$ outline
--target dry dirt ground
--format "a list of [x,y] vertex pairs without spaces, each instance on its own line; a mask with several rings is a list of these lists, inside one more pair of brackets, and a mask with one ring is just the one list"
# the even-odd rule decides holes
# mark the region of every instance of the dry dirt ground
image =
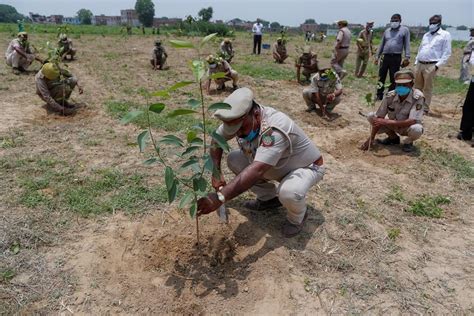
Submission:
[[[154,72],[148,66],[149,53],[153,41],[152,37],[96,37],[84,35],[75,39],[79,59],[68,66],[84,86],[84,95],[73,94],[73,99],[86,103],[87,107],[71,118],[47,113],[35,93],[34,74],[15,76],[4,64],[0,64],[0,134],[2,142],[0,153],[0,313],[41,314],[288,314],[474,314],[474,263],[473,148],[449,136],[457,131],[460,113],[455,107],[465,93],[435,95],[432,106],[436,115],[425,118],[425,134],[417,143],[418,151],[407,155],[398,148],[387,149],[376,146],[371,153],[363,153],[357,148],[368,135],[368,124],[358,112],[369,112],[363,98],[371,86],[365,79],[346,78],[343,102],[335,110],[340,116],[330,122],[306,113],[301,94],[303,87],[293,81],[263,79],[242,75],[240,85],[253,88],[258,101],[284,111],[298,123],[321,149],[328,170],[324,180],[308,194],[308,203],[312,208],[304,233],[293,239],[282,239],[279,229],[284,220],[284,210],[259,213],[245,210],[241,203],[252,195],[247,194],[229,203],[231,223],[222,226],[213,214],[201,220],[201,249],[196,249],[194,222],[186,215],[164,202],[138,204],[130,211],[114,208],[102,212],[88,209],[81,213],[64,207],[60,199],[62,192],[95,175],[98,170],[114,170],[127,177],[139,173],[148,187],[163,187],[163,170],[158,166],[143,166],[144,157],[133,144],[139,131],[135,125],[123,125],[106,110],[106,102],[119,101],[144,104],[138,90],[142,86],[153,91],[192,77],[186,63],[193,55],[193,51],[168,48],[170,71]],[[442,218],[415,216],[406,210],[423,195],[448,197],[451,202],[443,207]],[[26,183],[40,181],[51,172],[68,175],[74,174],[59,186],[50,183],[33,192],[37,199],[50,201],[53,205],[25,200]],[[260,57],[249,56],[251,37],[240,36],[235,43],[237,54],[235,64],[270,59],[267,51]],[[458,47],[447,68],[441,69],[441,76],[457,79],[460,51]],[[186,88],[165,102],[171,107],[182,106],[194,90]],[[330,43],[315,45],[323,63],[328,63]],[[208,102],[221,101],[230,91],[207,97]],[[53,37],[33,35],[32,40],[38,45]],[[289,46],[294,58],[295,43],[302,45],[301,39],[293,39]],[[1,47],[7,47],[8,34],[0,34]],[[285,64],[272,66],[293,70],[292,60]],[[348,60],[348,68],[353,70],[353,53]],[[216,45],[201,53],[214,52]]]

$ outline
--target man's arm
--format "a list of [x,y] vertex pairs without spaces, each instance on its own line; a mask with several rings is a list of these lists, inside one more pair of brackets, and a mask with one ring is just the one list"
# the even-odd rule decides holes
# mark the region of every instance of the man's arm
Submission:
[[388,119],[377,117],[378,118],[374,118],[374,124],[373,122],[374,127],[379,127],[379,128],[383,126],[399,128],[403,128],[408,127],[414,124],[416,124],[416,120],[414,119],[409,119],[401,121],[399,121]]
[[42,80],[36,82],[36,86],[38,91],[41,96],[42,99],[53,109],[59,111],[64,110],[64,106],[63,106],[58,103],[52,98],[46,83]]
[[385,41],[385,30],[384,33],[383,33],[381,42],[376,55],[376,59],[377,61],[379,60],[384,49],[386,39]]
[[[221,161],[223,153],[223,151],[214,140],[213,138],[211,142],[210,152],[210,156],[213,162],[213,166],[214,166],[216,172],[212,174],[212,185],[214,189],[219,190],[220,187],[225,185],[225,180],[221,171]],[[218,174],[219,178],[214,177]]]
[[254,161],[248,166],[240,173],[227,185],[220,191],[224,196],[226,200],[230,200],[246,191],[256,184],[258,180],[262,179],[264,174],[273,166],[259,161]]
[[26,51],[21,47],[14,45],[13,47],[16,52],[20,55],[26,59],[28,59],[28,57]]
[[438,68],[447,63],[447,61],[451,55],[452,50],[451,47],[451,37],[449,33],[447,33],[445,39],[445,45],[443,45],[443,53],[441,59],[436,63],[436,67]]
[[404,29],[406,30],[404,38],[404,43],[405,59],[410,59],[410,54],[411,56],[410,49],[410,33],[408,28]]

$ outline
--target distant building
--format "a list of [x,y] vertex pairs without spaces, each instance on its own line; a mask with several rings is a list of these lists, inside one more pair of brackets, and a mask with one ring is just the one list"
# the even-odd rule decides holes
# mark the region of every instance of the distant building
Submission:
[[47,20],[46,16],[35,13],[30,12],[29,15],[30,20],[34,23],[46,23],[47,21]]
[[176,25],[183,21],[179,18],[154,18],[153,21],[153,27],[170,26]]
[[93,16],[92,20],[92,24],[97,25],[103,25],[114,26],[121,25],[121,17],[119,16],[110,16],[100,15],[98,16]]
[[245,30],[251,30],[253,26],[253,24],[252,22],[244,21],[238,18],[236,18],[226,22],[226,25]]
[[316,23],[304,23],[300,25],[300,27],[301,31],[305,32],[309,31],[310,32],[316,33],[316,32],[320,31],[320,28],[318,24]]
[[78,25],[80,24],[80,21],[78,17],[64,17],[63,19],[63,23],[65,24]]
[[62,24],[63,22],[63,15],[52,15],[47,18],[47,22],[53,24]]
[[32,23],[51,24],[62,24],[63,22],[63,16],[61,15],[52,15],[48,17],[35,13],[30,12],[29,15],[29,17],[32,22]]
[[121,22],[122,24],[126,24],[134,26],[140,26],[141,24],[138,19],[138,16],[135,10],[133,9],[126,9],[120,11],[121,15]]

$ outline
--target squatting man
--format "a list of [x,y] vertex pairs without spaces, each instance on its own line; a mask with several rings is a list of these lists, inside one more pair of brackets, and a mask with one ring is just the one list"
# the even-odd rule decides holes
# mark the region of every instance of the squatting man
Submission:
[[282,228],[282,234],[286,237],[292,237],[300,233],[308,216],[306,201],[306,195],[310,188],[323,178],[325,171],[321,152],[297,124],[285,114],[270,107],[260,105],[254,99],[253,92],[247,88],[239,88],[223,101],[230,105],[232,109],[221,109],[215,112],[214,116],[223,122],[217,129],[217,133],[228,140],[235,137],[240,148],[230,152],[227,158],[228,167],[236,176],[227,185],[221,171],[221,162],[223,151],[214,141],[211,145],[210,154],[220,176],[212,176],[212,185],[218,193],[211,193],[198,201],[198,216],[210,213],[216,210],[224,203],[236,197],[249,189],[257,195],[256,200],[245,202],[244,206],[249,209],[259,211],[276,209],[282,205],[287,209],[287,219]]

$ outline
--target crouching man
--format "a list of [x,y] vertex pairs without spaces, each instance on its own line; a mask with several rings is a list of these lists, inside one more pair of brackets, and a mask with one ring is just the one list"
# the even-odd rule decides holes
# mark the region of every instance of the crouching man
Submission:
[[379,108],[375,113],[372,112],[368,114],[368,119],[372,126],[372,132],[369,138],[361,147],[362,150],[369,150],[369,145],[373,143],[376,134],[385,133],[389,136],[382,140],[376,140],[380,145],[396,145],[400,144],[400,136],[407,136],[403,141],[403,151],[408,152],[414,151],[413,142],[423,135],[423,126],[422,124],[424,97],[421,91],[413,89],[414,81],[414,75],[412,71],[408,70],[402,70],[395,73],[395,80],[396,88],[385,95]]
[[236,176],[227,185],[221,171],[221,160],[223,151],[214,141],[211,145],[210,153],[220,177],[212,179],[212,185],[218,194],[212,193],[198,201],[198,215],[208,214],[216,210],[224,203],[238,196],[249,189],[257,195],[256,200],[248,201],[243,206],[254,211],[273,210],[283,205],[287,211],[287,220],[282,228],[282,232],[285,237],[292,237],[300,233],[308,216],[308,209],[306,203],[306,196],[311,187],[323,179],[325,171],[320,151],[299,126],[285,114],[270,107],[260,105],[254,99],[253,92],[247,88],[239,88],[223,101],[230,105],[231,109],[215,111],[215,117],[223,122],[217,130],[217,134],[229,140],[235,137],[240,148],[229,153],[227,160],[228,166]]
[[46,106],[48,110],[65,115],[69,115],[74,113],[82,106],[69,103],[68,100],[73,90],[77,85],[79,94],[83,94],[83,89],[79,84],[77,78],[68,71],[51,62],[46,62],[36,75],[35,78],[37,94],[42,100],[46,102]]

